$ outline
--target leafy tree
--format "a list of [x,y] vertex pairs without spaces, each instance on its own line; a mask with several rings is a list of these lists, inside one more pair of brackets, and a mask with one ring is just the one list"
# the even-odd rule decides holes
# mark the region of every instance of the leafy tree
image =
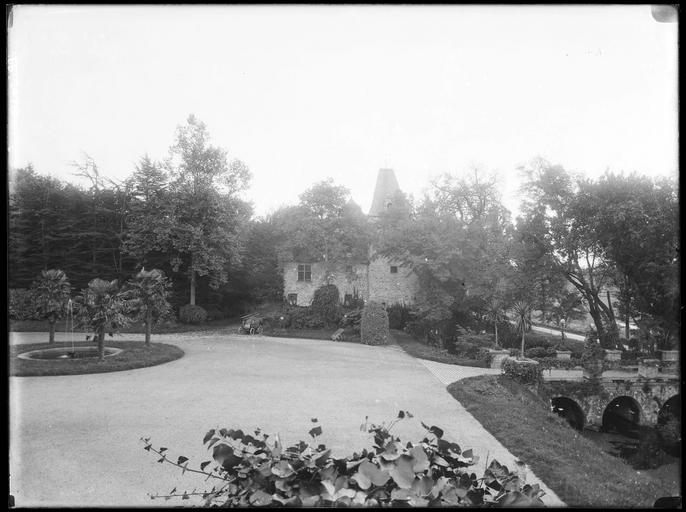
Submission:
[[521,335],[521,347],[520,356],[523,360],[525,352],[525,333],[531,330],[532,323],[531,321],[532,307],[530,303],[525,301],[517,301],[512,308],[515,318],[515,323],[516,329]]
[[[614,347],[617,342],[617,324],[611,305],[602,301],[602,290],[610,283],[614,269],[610,262],[603,257],[604,251],[595,233],[588,229],[587,211],[579,191],[581,179],[568,174],[562,166],[552,164],[542,159],[537,159],[523,169],[528,179],[524,188],[529,193],[522,206],[524,215],[519,224],[518,229],[529,247],[537,251],[546,268],[553,268],[576,288],[582,296],[596,327],[599,336],[605,346]],[[530,267],[535,274],[535,265]]]
[[627,326],[631,316],[646,330],[652,328],[661,332],[660,345],[671,346],[671,339],[679,339],[680,309],[679,271],[680,266],[679,243],[679,208],[677,190],[673,180],[664,178],[656,180],[634,174],[627,176],[608,172],[597,181],[585,180],[581,182],[575,212],[579,217],[583,228],[593,233],[597,240],[600,255],[616,269],[611,278],[620,292],[620,302]]
[[56,269],[43,270],[39,279],[35,281],[32,287],[32,294],[34,298],[37,313],[40,318],[47,319],[49,324],[49,343],[54,343],[55,339],[55,322],[66,314],[68,301],[70,300],[71,286],[66,274],[62,270]]
[[142,320],[145,326],[145,343],[149,345],[152,327],[171,313],[171,306],[168,301],[170,284],[163,272],[158,269],[147,271],[143,268],[132,279],[127,282],[127,289],[124,295],[126,302],[127,309],[133,314],[135,319]]
[[402,207],[392,215],[381,216],[377,225],[379,253],[392,258],[411,268],[418,278],[420,290],[415,301],[415,312],[419,321],[430,327],[424,331],[439,330],[439,344],[447,337],[456,313],[467,314],[480,318],[488,315],[489,303],[493,300],[506,301],[510,284],[508,276],[513,270],[510,260],[511,226],[507,210],[502,205],[492,176],[485,180],[476,172],[470,177],[459,179],[446,175],[433,183],[433,190],[406,214],[409,201],[397,201]]
[[275,213],[273,217],[278,230],[283,234],[281,250],[298,260],[305,261],[322,261],[327,264],[350,260],[366,260],[370,240],[366,218],[359,207],[350,200],[350,193],[345,187],[335,184],[329,179],[315,184],[300,195],[300,203],[296,206],[283,208]]
[[79,326],[93,331],[98,347],[100,361],[104,359],[104,337],[106,332],[111,336],[121,328],[129,323],[130,319],[126,313],[126,305],[118,284],[117,280],[109,281],[96,278],[89,282],[88,287],[82,290],[75,302],[77,307],[76,318]]
[[228,162],[226,150],[210,144],[206,125],[191,115],[185,125],[177,127],[175,143],[170,149],[168,184],[164,170],[143,157],[133,177],[136,200],[132,217],[132,232],[127,241],[126,250],[142,261],[149,261],[152,253],[166,254],[173,272],[180,272],[183,267],[189,283],[189,303],[195,306],[198,277],[207,276],[211,287],[216,289],[228,281],[228,268],[240,262],[243,230],[250,215],[250,206],[237,196],[247,186],[250,176],[248,168],[238,160]]

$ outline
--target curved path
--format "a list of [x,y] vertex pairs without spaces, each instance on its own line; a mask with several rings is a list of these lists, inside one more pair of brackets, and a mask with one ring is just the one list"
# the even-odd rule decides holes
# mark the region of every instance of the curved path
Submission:
[[[488,369],[466,369],[417,360],[391,346],[381,347],[313,340],[234,335],[217,332],[153,336],[153,341],[174,343],[187,353],[183,358],[160,366],[105,374],[51,377],[10,377],[10,491],[19,506],[125,506],[182,505],[190,502],[151,500],[146,493],[166,493],[174,487],[187,490],[208,488],[202,478],[156,462],[156,456],[143,450],[139,438],[150,436],[155,446],[167,446],[170,459],[183,455],[191,459],[192,467],[210,458],[201,441],[207,429],[218,427],[250,429],[260,427],[267,433],[280,434],[284,444],[306,439],[312,417],[318,418],[325,434],[319,439],[341,456],[369,446],[370,436],[359,429],[366,415],[375,424],[394,419],[399,409],[411,411],[416,418],[398,423],[394,430],[403,440],[418,440],[424,433],[419,421],[443,427],[446,437],[459,443],[464,448],[472,448],[481,459],[474,471],[479,475],[487,459],[496,459],[514,469],[515,458],[444,389],[454,370],[460,379]],[[26,343],[44,341],[46,333],[10,333],[10,343]],[[546,487],[545,504],[562,505],[558,497]],[[540,482],[525,466],[521,466],[529,483]],[[124,335],[121,339],[142,339],[142,335]],[[68,339],[58,332],[58,342]]]

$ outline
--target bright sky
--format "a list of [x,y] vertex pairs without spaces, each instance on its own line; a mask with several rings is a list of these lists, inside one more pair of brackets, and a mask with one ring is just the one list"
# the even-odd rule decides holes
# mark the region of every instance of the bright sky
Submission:
[[128,176],[143,153],[163,159],[172,143],[175,129],[191,112],[207,124],[213,142],[248,164],[254,176],[247,195],[260,216],[282,204],[295,204],[298,195],[315,182],[330,177],[349,188],[355,201],[368,211],[379,167],[393,167],[402,189],[418,198],[431,177],[447,171],[459,176],[473,164],[498,172],[507,206],[517,205],[518,166],[539,155],[572,170],[597,176],[607,168],[653,175],[678,175],[677,23],[659,23],[652,17],[650,6],[309,6],[209,6],[185,7],[15,6],[9,37],[9,118],[10,167],[32,164],[40,172],[76,182],[68,163],[90,153],[104,175],[118,180]]

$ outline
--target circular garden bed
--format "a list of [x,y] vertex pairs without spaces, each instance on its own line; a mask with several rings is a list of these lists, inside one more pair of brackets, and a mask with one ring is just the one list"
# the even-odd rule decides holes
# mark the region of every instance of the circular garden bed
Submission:
[[[79,354],[97,352],[97,345],[92,342],[75,342],[72,349],[72,343],[41,343],[14,345],[10,346],[10,376],[55,376],[115,372],[160,365],[183,357],[184,353],[180,348],[169,344],[155,343],[146,344],[140,341],[106,341],[106,356],[102,362],[96,357],[78,357]],[[58,357],[51,357],[50,354],[58,354]]]

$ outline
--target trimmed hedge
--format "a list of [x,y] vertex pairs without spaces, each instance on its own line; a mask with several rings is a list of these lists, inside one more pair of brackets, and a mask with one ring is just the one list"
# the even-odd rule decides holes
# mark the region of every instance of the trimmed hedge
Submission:
[[502,367],[502,371],[504,375],[522,384],[538,384],[542,379],[542,370],[541,366],[537,361],[527,360],[519,360],[508,358],[503,361]]
[[185,324],[198,324],[202,323],[206,321],[208,315],[206,310],[202,307],[197,305],[192,305],[188,304],[183,306],[179,309],[179,321]]
[[311,306],[311,312],[313,317],[321,319],[326,326],[333,326],[338,323],[342,316],[342,308],[340,304],[340,294],[338,288],[332,284],[321,286],[315,290]]
[[362,314],[360,325],[361,342],[369,345],[384,345],[388,343],[390,333],[388,316],[384,307],[379,303],[371,301],[365,305]]

